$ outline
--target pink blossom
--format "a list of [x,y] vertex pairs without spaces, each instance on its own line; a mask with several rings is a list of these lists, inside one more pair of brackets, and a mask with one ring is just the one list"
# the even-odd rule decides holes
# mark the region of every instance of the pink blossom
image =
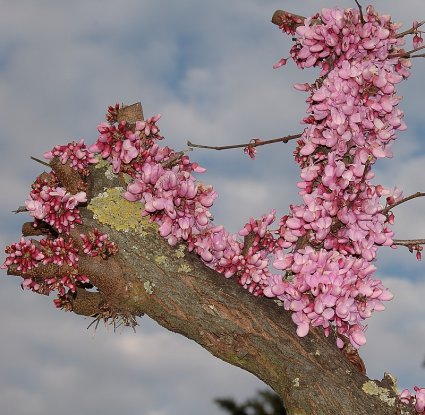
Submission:
[[34,217],[47,223],[59,232],[68,234],[71,228],[73,228],[75,223],[82,223],[77,206],[81,203],[85,203],[87,199],[85,192],[80,192],[74,195],[71,194],[61,187],[52,187],[46,182],[38,183],[36,180],[34,187],[25,203],[28,212]]
[[421,32],[419,35],[418,33],[414,35],[413,40],[413,45],[414,49],[417,49],[423,46],[423,38]]
[[58,145],[54,147],[51,151],[44,153],[43,155],[46,159],[51,160],[56,156],[62,164],[69,163],[70,166],[75,170],[81,171],[88,167],[89,164],[94,164],[98,161],[94,155],[89,152],[82,139],[77,142],[72,142],[62,146]]
[[63,237],[59,237],[55,239],[42,239],[40,243],[44,257],[43,261],[43,265],[51,264],[55,264],[59,266],[66,264],[71,267],[77,268],[78,264],[78,249],[72,239],[65,241]]
[[5,269],[12,265],[17,265],[17,270],[24,273],[33,268],[37,267],[44,258],[44,255],[37,247],[32,241],[21,238],[20,241],[11,245],[6,247],[5,252],[7,256],[1,268]]
[[399,395],[399,400],[406,404],[409,404],[411,399],[411,395],[409,390],[408,389],[404,389]]
[[287,59],[281,58],[278,62],[273,65],[273,69],[276,69],[281,67],[285,65],[286,65],[287,61]]

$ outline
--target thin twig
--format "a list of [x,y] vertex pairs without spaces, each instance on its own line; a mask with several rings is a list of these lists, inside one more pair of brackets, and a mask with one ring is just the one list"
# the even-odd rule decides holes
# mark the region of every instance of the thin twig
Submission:
[[31,159],[43,165],[47,166],[51,168],[51,165],[48,163],[35,157],[31,156],[30,155],[30,159]]
[[404,37],[406,35],[415,33],[416,29],[425,24],[425,20],[424,20],[420,22],[419,22],[415,29],[414,27],[413,27],[407,30],[396,35],[396,38]]
[[281,142],[286,143],[290,141],[301,137],[303,133],[299,133],[301,134],[290,135],[283,137],[268,140],[264,140],[253,141],[249,143],[233,145],[221,146],[212,146],[197,144],[187,141],[187,146],[195,148],[200,148],[216,150],[224,150],[238,148],[243,148],[249,146],[254,147]]
[[425,239],[412,239],[410,240],[393,240],[393,244],[395,245],[399,245],[409,247],[417,245],[425,245]]
[[364,24],[365,22],[363,12],[362,6],[360,4],[357,0],[355,0],[355,2],[357,5],[359,10],[361,22]]
[[410,58],[424,58],[425,56],[425,52],[424,54],[412,55],[411,54]]
[[21,207],[17,207],[19,208],[13,211],[12,212],[16,214],[24,212],[27,212],[27,208],[24,206],[19,206]]
[[385,215],[386,214],[395,207],[399,205],[415,198],[421,197],[425,197],[425,193],[423,192],[416,192],[416,193],[406,197],[393,204],[388,206],[381,211],[381,213]]
[[[402,52],[388,55],[388,58],[394,58],[398,57],[403,58],[407,58],[412,57],[411,54],[420,50],[421,50],[425,49],[425,45],[408,51],[406,52]],[[418,55],[415,56],[418,57]]]

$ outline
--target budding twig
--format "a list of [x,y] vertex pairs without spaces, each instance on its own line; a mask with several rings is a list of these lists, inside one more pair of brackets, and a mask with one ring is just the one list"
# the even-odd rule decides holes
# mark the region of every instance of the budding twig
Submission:
[[287,143],[290,141],[301,137],[303,133],[299,133],[301,134],[290,135],[283,137],[267,140],[254,140],[249,143],[232,145],[222,146],[210,146],[198,144],[195,144],[187,140],[187,146],[194,148],[202,148],[216,150],[224,150],[238,148],[243,148],[248,146],[252,147],[256,147],[280,142]]
[[393,204],[388,206],[381,211],[381,213],[385,215],[386,214],[395,207],[401,204],[418,197],[423,197],[425,196],[425,192],[416,192],[416,193],[406,197]]
[[418,26],[412,27],[409,29],[396,35],[396,38],[398,38],[406,36],[406,35],[415,33],[416,29],[425,24],[425,20],[423,20],[416,25]]

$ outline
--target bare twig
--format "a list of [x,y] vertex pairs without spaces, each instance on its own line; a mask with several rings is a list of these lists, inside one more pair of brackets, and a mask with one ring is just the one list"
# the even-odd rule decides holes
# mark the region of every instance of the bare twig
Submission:
[[410,240],[393,240],[393,244],[396,245],[404,246],[409,247],[423,245],[425,245],[425,239],[412,239]]
[[362,23],[364,24],[365,22],[363,12],[362,6],[360,4],[357,0],[355,0],[355,2],[359,10],[360,18]]
[[51,165],[48,163],[35,157],[32,156],[29,158],[37,162],[50,168],[51,168]]
[[[388,55],[388,58],[397,58],[395,57],[406,58],[413,57],[412,54],[412,53],[425,49],[425,45],[411,50]],[[416,57],[420,57],[417,55],[413,56]]]
[[415,33],[416,29],[425,24],[425,20],[424,20],[420,22],[419,22],[417,26],[416,27],[412,27],[409,29],[396,35],[396,38],[398,38],[406,36],[406,35]]
[[422,197],[424,197],[425,196],[425,192],[416,192],[416,193],[406,197],[393,204],[388,206],[381,211],[381,213],[385,215],[386,214],[395,207],[399,205],[415,198]]
[[238,148],[243,148],[248,146],[252,147],[256,147],[280,142],[287,143],[290,141],[301,137],[303,133],[299,133],[301,134],[290,135],[283,137],[267,140],[261,140],[253,141],[249,143],[232,145],[222,146],[212,146],[197,144],[187,141],[187,146],[194,148],[202,148],[216,150],[224,150]]
[[16,209],[17,210],[11,211],[16,214],[26,212],[28,211],[26,207],[24,206],[20,206]]

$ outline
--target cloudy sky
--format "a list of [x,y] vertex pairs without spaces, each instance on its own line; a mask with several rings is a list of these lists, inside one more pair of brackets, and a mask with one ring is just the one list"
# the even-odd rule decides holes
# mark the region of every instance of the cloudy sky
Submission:
[[[90,143],[96,139],[96,128],[109,104],[142,102],[146,116],[163,113],[160,126],[169,146],[182,150],[188,141],[215,145],[245,142],[254,137],[271,138],[302,131],[299,122],[305,112],[304,95],[291,88],[292,83],[315,79],[315,73],[301,73],[291,64],[281,70],[273,70],[271,65],[288,52],[289,42],[269,21],[276,8],[307,15],[322,7],[353,7],[354,1],[305,0],[221,0],[207,1],[185,0],[102,0],[61,2],[54,0],[0,0],[0,199],[0,241],[2,246],[18,240],[23,216],[10,213],[22,204],[40,167],[29,159],[30,155],[39,156],[54,145],[81,138]],[[249,374],[221,362],[192,342],[164,330],[144,317],[136,333],[85,330],[90,320],[55,310],[51,299],[21,291],[18,278],[6,277],[2,270],[0,292],[0,413],[19,415],[73,414],[216,415],[221,413],[212,402],[213,397],[232,396],[242,400],[265,386]],[[370,377],[381,378],[384,371],[396,374],[400,387],[425,386],[425,371],[421,366],[425,353],[425,269],[408,251],[385,249],[380,254],[378,275],[396,295],[386,311],[371,318],[363,351]],[[260,149],[255,163],[238,150],[223,153],[198,150],[190,156],[209,169],[203,180],[213,184],[220,195],[214,211],[217,222],[235,231],[251,216],[257,217],[275,207],[283,215],[289,203],[297,203],[297,168],[290,158],[294,146],[282,144]],[[423,103],[423,81],[425,77],[425,61],[416,60],[412,76],[400,89],[409,130],[401,134],[394,148],[395,159],[380,164],[377,173],[377,183],[404,188],[406,195],[423,190],[425,157]],[[417,200],[396,209],[398,238],[425,238],[424,201]],[[407,28],[414,20],[425,19],[424,0],[378,0],[373,3],[378,10],[392,15]]]

